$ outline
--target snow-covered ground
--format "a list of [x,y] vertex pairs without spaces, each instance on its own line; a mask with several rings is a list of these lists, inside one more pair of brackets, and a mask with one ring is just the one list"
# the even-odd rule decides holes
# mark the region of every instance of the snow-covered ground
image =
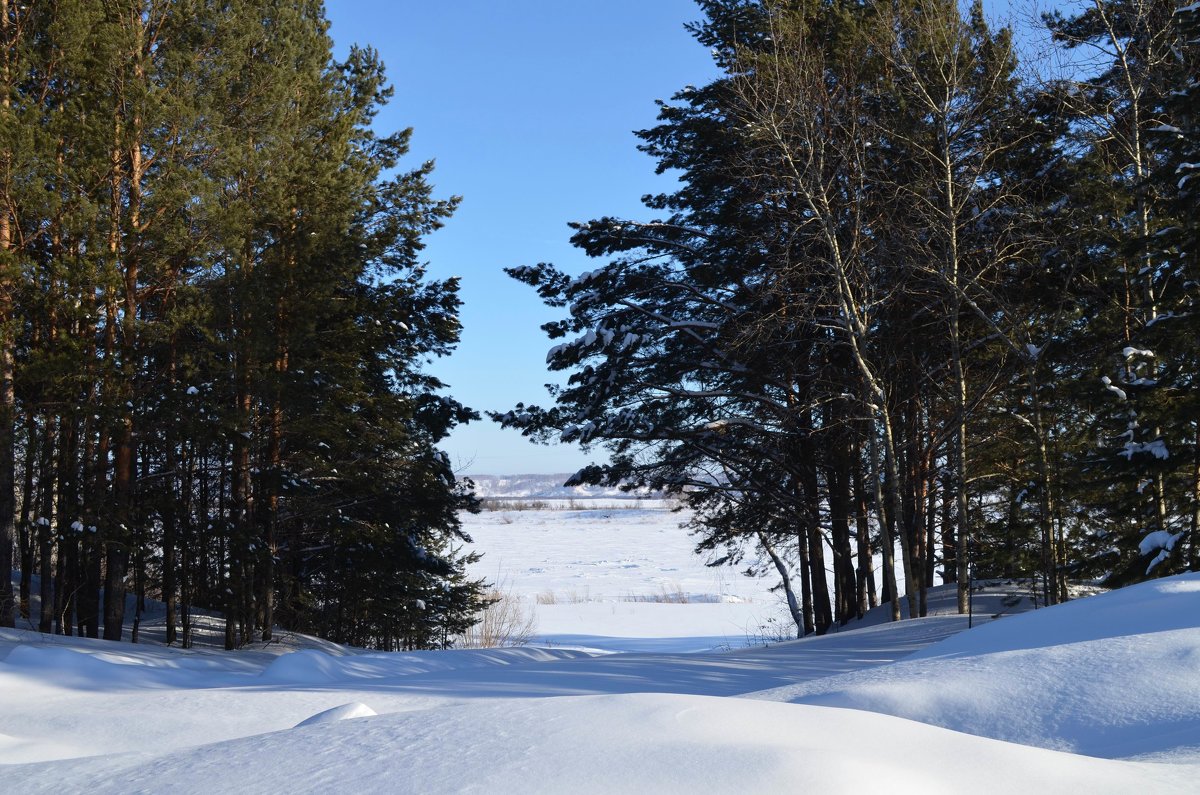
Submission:
[[569,477],[569,473],[556,474],[492,475],[470,475],[476,495],[486,499],[495,498],[514,500],[574,499],[628,498],[632,496],[648,496],[647,492],[627,492],[618,487],[578,486],[563,486]]
[[[780,581],[772,565],[750,557],[739,567],[707,567],[705,558],[694,553],[695,539],[680,526],[689,516],[668,501],[604,499],[603,495],[585,495],[586,500],[542,500],[549,508],[489,510],[463,517],[464,527],[484,556],[470,571],[518,600],[535,621],[534,641],[542,645],[614,651],[670,651],[687,652],[744,647],[794,638],[795,628],[781,593],[772,591]],[[978,592],[975,610],[977,621],[1034,608],[1027,585],[996,582]],[[956,596],[946,591],[931,592],[928,612],[936,616],[956,613]],[[867,626],[888,620],[889,611],[879,609],[857,625]],[[743,572],[752,562],[762,576],[748,577]]]
[[[0,630],[0,792],[687,792],[1025,792],[1120,793],[1195,792],[1200,776],[1200,573],[1167,579],[1023,614],[1020,588],[997,583],[978,599],[980,626],[967,631],[964,617],[942,614],[897,624],[872,622],[830,636],[759,646],[723,641],[716,609],[775,605],[767,581],[740,581],[679,556],[691,547],[687,537],[631,512],[612,522],[521,513],[510,521],[486,513],[470,521],[490,566],[519,594],[561,593],[561,600],[538,606],[539,633],[578,636],[548,647],[393,654],[361,653],[296,637],[264,649],[229,653],[45,637],[25,631]],[[738,598],[744,601],[643,602],[626,598],[663,592]],[[931,602],[940,610],[952,600],[938,591]],[[567,602],[571,584],[589,598]],[[610,653],[642,640],[640,652]]]
[[776,576],[748,577],[729,567],[710,568],[693,550],[694,541],[680,525],[687,515],[672,511],[665,501],[593,499],[570,510],[564,500],[548,510],[491,510],[464,516],[464,528],[485,556],[471,571],[519,600],[536,619],[535,640],[538,644],[618,651],[691,651],[743,646],[780,626],[787,635],[790,621],[781,597],[769,591],[778,581]]

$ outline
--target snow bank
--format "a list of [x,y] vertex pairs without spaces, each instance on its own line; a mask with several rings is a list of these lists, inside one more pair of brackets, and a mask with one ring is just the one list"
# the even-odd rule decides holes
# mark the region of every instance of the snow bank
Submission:
[[376,711],[361,702],[352,702],[320,712],[298,723],[295,728],[363,717],[368,717],[377,715]]
[[89,688],[118,688],[160,686],[178,678],[145,658],[135,654],[97,653],[56,646],[36,646],[23,644],[13,647],[2,664],[11,671],[64,687]]
[[1098,760],[987,740],[889,717],[843,710],[680,695],[634,695],[478,702],[462,706],[315,725],[193,749],[157,759],[132,757],[59,762],[50,776],[39,766],[5,771],[12,792],[60,792],[62,781],[87,781],[90,794],[157,791],[168,781],[173,792],[419,792],[431,794],[456,792],[601,793],[626,792],[685,793],[861,793],[864,787],[883,786],[891,793],[1086,791],[1090,793],[1187,792],[1194,786],[1194,767]]
[[997,739],[1109,758],[1200,758],[1200,627],[1200,575],[1192,574],[1139,585],[1092,598],[997,621],[936,643],[894,664],[756,693],[753,698],[869,710]]
[[1200,604],[1200,573],[1192,573],[1143,583],[1045,609],[1025,613],[980,627],[976,630],[950,638],[921,652],[913,657],[947,657],[1027,649],[1161,631],[1196,628]]

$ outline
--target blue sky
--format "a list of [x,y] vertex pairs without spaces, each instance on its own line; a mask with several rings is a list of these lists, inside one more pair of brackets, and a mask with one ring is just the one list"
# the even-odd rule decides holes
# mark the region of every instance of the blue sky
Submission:
[[[654,161],[637,150],[633,131],[655,123],[655,98],[667,99],[686,84],[703,84],[717,74],[708,53],[683,27],[701,16],[692,0],[451,0],[325,0],[333,38],[341,55],[352,42],[379,49],[397,93],[375,122],[379,132],[414,127],[411,163],[436,158],[434,181],[439,195],[461,194],[464,203],[446,227],[429,238],[426,253],[431,277],[461,276],[464,335],[457,352],[429,369],[451,385],[450,394],[473,408],[506,410],[519,401],[547,404],[544,383],[557,377],[544,369],[549,344],[538,325],[557,316],[542,306],[533,291],[503,275],[502,267],[548,261],[574,274],[597,266],[569,245],[567,222],[607,215],[646,217],[639,197],[671,188],[670,178],[654,175]],[[571,472],[593,459],[572,446],[537,446],[485,419],[457,431],[443,446],[462,475]]]

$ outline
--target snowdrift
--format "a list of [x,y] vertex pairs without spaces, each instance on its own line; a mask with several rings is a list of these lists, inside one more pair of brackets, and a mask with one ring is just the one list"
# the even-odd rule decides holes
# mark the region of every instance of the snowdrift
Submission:
[[936,616],[757,648],[702,653],[589,654],[578,650],[528,648],[440,653],[385,654],[305,650],[280,656],[181,651],[2,631],[0,643],[0,791],[9,792],[370,792],[861,792],[864,787],[894,792],[1194,792],[1200,766],[1200,575],[1185,575],[987,623],[967,632],[960,616]]
[[811,681],[754,694],[759,699],[867,710],[997,739],[1109,758],[1192,758],[1200,755],[1200,573],[1140,584],[1098,596],[995,621],[929,646],[892,665]]

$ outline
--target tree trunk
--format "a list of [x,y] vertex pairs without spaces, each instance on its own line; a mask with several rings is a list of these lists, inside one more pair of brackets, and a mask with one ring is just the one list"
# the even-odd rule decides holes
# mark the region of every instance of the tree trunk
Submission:
[[803,518],[808,554],[808,565],[813,597],[814,625],[816,634],[824,635],[833,623],[833,618],[825,566],[824,545],[820,525],[820,511],[821,499],[815,453],[810,436],[801,443],[801,475],[805,510]]
[[835,605],[835,620],[842,626],[858,614],[856,599],[857,591],[850,536],[850,510],[849,465],[848,456],[844,454],[844,439],[832,443],[837,454],[831,455],[826,471],[831,537],[831,547],[834,559]]
[[803,635],[807,636],[815,632],[813,613],[814,613],[812,587],[809,564],[809,557],[806,531],[802,526],[797,535],[797,544],[800,560],[801,586],[803,621]]
[[873,563],[873,554],[870,534],[869,513],[869,498],[866,491],[863,473],[863,458],[860,445],[856,440],[853,452],[853,469],[857,554],[857,597],[859,617],[878,605]]
[[[16,410],[14,384],[15,341],[13,335],[14,304],[13,297],[16,285],[7,273],[0,277],[0,627],[15,627],[15,602],[11,575],[13,568],[13,546],[16,539],[15,510],[15,456]],[[7,257],[13,248],[12,219],[10,209],[14,204],[10,199],[12,155],[9,150],[0,151],[0,259]],[[9,0],[0,0],[0,51],[4,60],[0,63],[0,102],[6,112],[11,108],[12,65],[9,60],[10,17]]]
[[957,502],[956,562],[957,566],[957,606],[959,614],[966,614],[969,609],[969,547],[971,535],[969,523],[969,510],[967,484],[967,433],[965,416],[966,396],[966,386],[959,353],[956,349],[953,354],[953,367],[956,389],[955,394],[956,410],[955,425],[953,434],[955,479],[955,491]]
[[1191,477],[1191,509],[1188,554],[1185,560],[1189,570],[1195,571],[1200,569],[1200,422],[1195,422],[1193,432],[1194,447]]
[[890,604],[891,621],[901,620],[901,611],[895,569],[895,545],[893,540],[891,520],[892,512],[885,506],[884,491],[881,474],[878,470],[879,462],[876,448],[877,444],[873,427],[869,439],[869,447],[872,469],[871,477],[874,485],[877,520],[879,526],[883,556],[883,601]]
[[761,546],[769,555],[781,579],[781,583],[784,590],[790,614],[796,626],[797,638],[803,637],[805,633],[805,624],[804,615],[793,591],[791,580],[786,564],[778,554],[763,532],[758,532],[757,537]]
[[[957,543],[953,516],[957,499],[949,466],[942,473],[940,492],[941,492],[941,515],[940,519],[941,529],[943,563],[942,572],[943,583],[948,584],[956,583],[958,571],[957,564]],[[947,453],[951,459],[953,453]]]
[[55,423],[48,413],[42,431],[43,441],[38,468],[38,515],[36,519],[37,526],[40,606],[39,632],[50,634],[53,630],[54,610],[53,572],[54,538],[52,527],[52,518],[54,514],[55,479],[54,473]]
[[56,603],[55,614],[56,632],[71,636],[74,626],[78,588],[77,584],[79,528],[77,513],[78,496],[77,464],[77,428],[76,419],[73,412],[67,412],[60,422],[58,468],[58,504],[56,515],[58,542],[57,580],[55,589]]

